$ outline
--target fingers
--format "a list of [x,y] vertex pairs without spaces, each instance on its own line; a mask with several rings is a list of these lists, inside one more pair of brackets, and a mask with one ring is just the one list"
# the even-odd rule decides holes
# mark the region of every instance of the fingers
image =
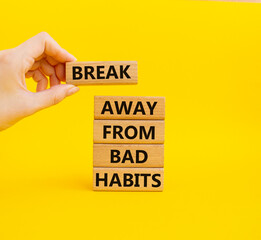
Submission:
[[35,61],[33,65],[32,65],[30,70],[34,70],[40,67],[40,65],[42,61],[42,59],[45,59],[50,65],[54,66],[60,63],[51,57],[49,56],[46,57],[45,55],[41,55],[39,58],[35,59]]
[[36,93],[35,92],[34,99],[34,111],[37,111],[51,106],[56,104],[60,102],[65,98],[79,91],[79,88],[73,85],[65,84],[61,84],[63,85],[58,85],[46,90]]
[[60,84],[60,82],[56,76],[57,75],[54,75],[50,76],[50,87],[52,87]]
[[46,76],[39,70],[32,70],[34,71],[30,71],[26,73],[26,76],[27,78],[31,77],[37,82],[37,86],[36,90],[37,92],[42,91],[46,89],[48,85],[48,80]]
[[[31,38],[17,47],[15,51],[22,63],[21,66],[24,73],[39,70],[44,75],[49,76],[50,82],[50,86],[52,87],[60,84],[61,81],[65,81],[65,62],[74,61],[77,59],[69,53],[64,49],[60,47],[58,43],[48,34],[44,32],[42,32]],[[45,90],[47,86],[46,81],[46,77],[41,76],[42,80],[37,79],[42,75],[37,71],[34,76],[34,78],[38,83],[37,87],[37,91]],[[30,74],[33,76],[31,72],[25,75],[27,78]]]
[[46,60],[42,60],[40,66],[41,71],[46,75],[50,77],[50,85],[51,87],[56,85],[60,84],[60,82],[57,76],[56,75],[55,68],[49,64]]
[[47,55],[46,60],[50,65],[54,66],[58,64],[59,62],[52,57],[48,56]]
[[60,81],[64,81],[64,82],[66,81],[65,76],[65,65],[61,63],[57,65],[56,64],[55,69],[56,75]]
[[35,61],[30,70],[30,71],[35,70],[39,68],[41,63],[40,61],[36,61],[36,63]]
[[42,58],[43,55],[49,56],[56,60],[57,61],[62,63],[70,61],[75,61],[76,59],[75,57],[59,46],[59,45],[49,34],[45,32],[41,32],[35,36],[18,46],[19,51],[25,56],[30,58],[30,57],[36,60],[37,59]]
[[[50,81],[50,87],[54,86],[59,85],[61,81],[65,81],[65,65],[62,63],[58,63],[53,59],[51,57],[47,59],[43,59],[34,63],[31,69],[25,74],[26,78],[30,78],[31,77],[38,83],[37,87],[37,91],[41,91],[46,89],[48,84],[47,85],[48,82],[46,76],[48,76]],[[41,81],[40,80],[44,79],[44,81],[39,82]]]

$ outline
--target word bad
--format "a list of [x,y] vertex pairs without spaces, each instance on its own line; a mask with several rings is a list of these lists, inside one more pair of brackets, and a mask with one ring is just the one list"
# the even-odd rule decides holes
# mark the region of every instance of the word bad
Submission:
[[110,162],[113,163],[118,163],[120,162],[124,164],[127,160],[128,161],[131,163],[143,163],[147,161],[148,157],[148,155],[146,151],[142,150],[136,150],[136,155],[135,159],[134,159],[132,154],[130,150],[126,150],[121,159],[120,153],[121,154],[120,150],[116,150],[112,149],[111,151],[111,155]]
[[93,167],[109,167],[113,168],[117,167],[126,168],[150,168],[148,167],[160,168],[164,167],[164,144],[141,144],[104,144],[100,143],[93,145]]

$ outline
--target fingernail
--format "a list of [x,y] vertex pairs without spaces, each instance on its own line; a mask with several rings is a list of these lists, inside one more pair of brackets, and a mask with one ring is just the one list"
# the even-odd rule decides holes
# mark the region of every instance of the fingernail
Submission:
[[71,55],[73,59],[73,61],[77,61],[77,58],[72,55]]
[[67,92],[67,96],[70,96],[74,94],[79,91],[79,88],[77,87],[72,87],[74,88],[70,88]]
[[72,60],[73,61],[77,61],[76,56],[75,58],[72,54],[68,53],[70,56]]

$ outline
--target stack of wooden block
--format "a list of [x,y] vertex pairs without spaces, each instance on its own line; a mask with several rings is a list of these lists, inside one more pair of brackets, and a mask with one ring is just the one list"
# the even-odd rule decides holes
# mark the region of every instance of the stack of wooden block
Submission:
[[93,184],[94,190],[113,191],[163,191],[164,167],[164,159],[165,101],[165,97],[131,97],[109,96],[96,96],[94,100],[94,132],[93,138],[94,142],[93,151]]

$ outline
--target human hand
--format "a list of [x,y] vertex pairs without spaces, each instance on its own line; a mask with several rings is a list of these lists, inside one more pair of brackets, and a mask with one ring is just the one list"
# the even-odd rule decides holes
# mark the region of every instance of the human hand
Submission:
[[[63,100],[64,98],[73,94],[79,90],[79,88],[68,84],[59,84],[63,81],[65,81],[65,62],[73,61],[77,60],[73,56],[63,49],[46,33],[42,32],[23,43],[16,48],[0,51],[0,131],[5,129],[11,126],[21,119],[34,113],[40,110],[56,104]],[[27,78],[32,77],[37,83],[36,93],[29,91],[26,86],[25,77]],[[50,84],[50,88],[46,90],[48,83],[47,75],[49,78]]]

